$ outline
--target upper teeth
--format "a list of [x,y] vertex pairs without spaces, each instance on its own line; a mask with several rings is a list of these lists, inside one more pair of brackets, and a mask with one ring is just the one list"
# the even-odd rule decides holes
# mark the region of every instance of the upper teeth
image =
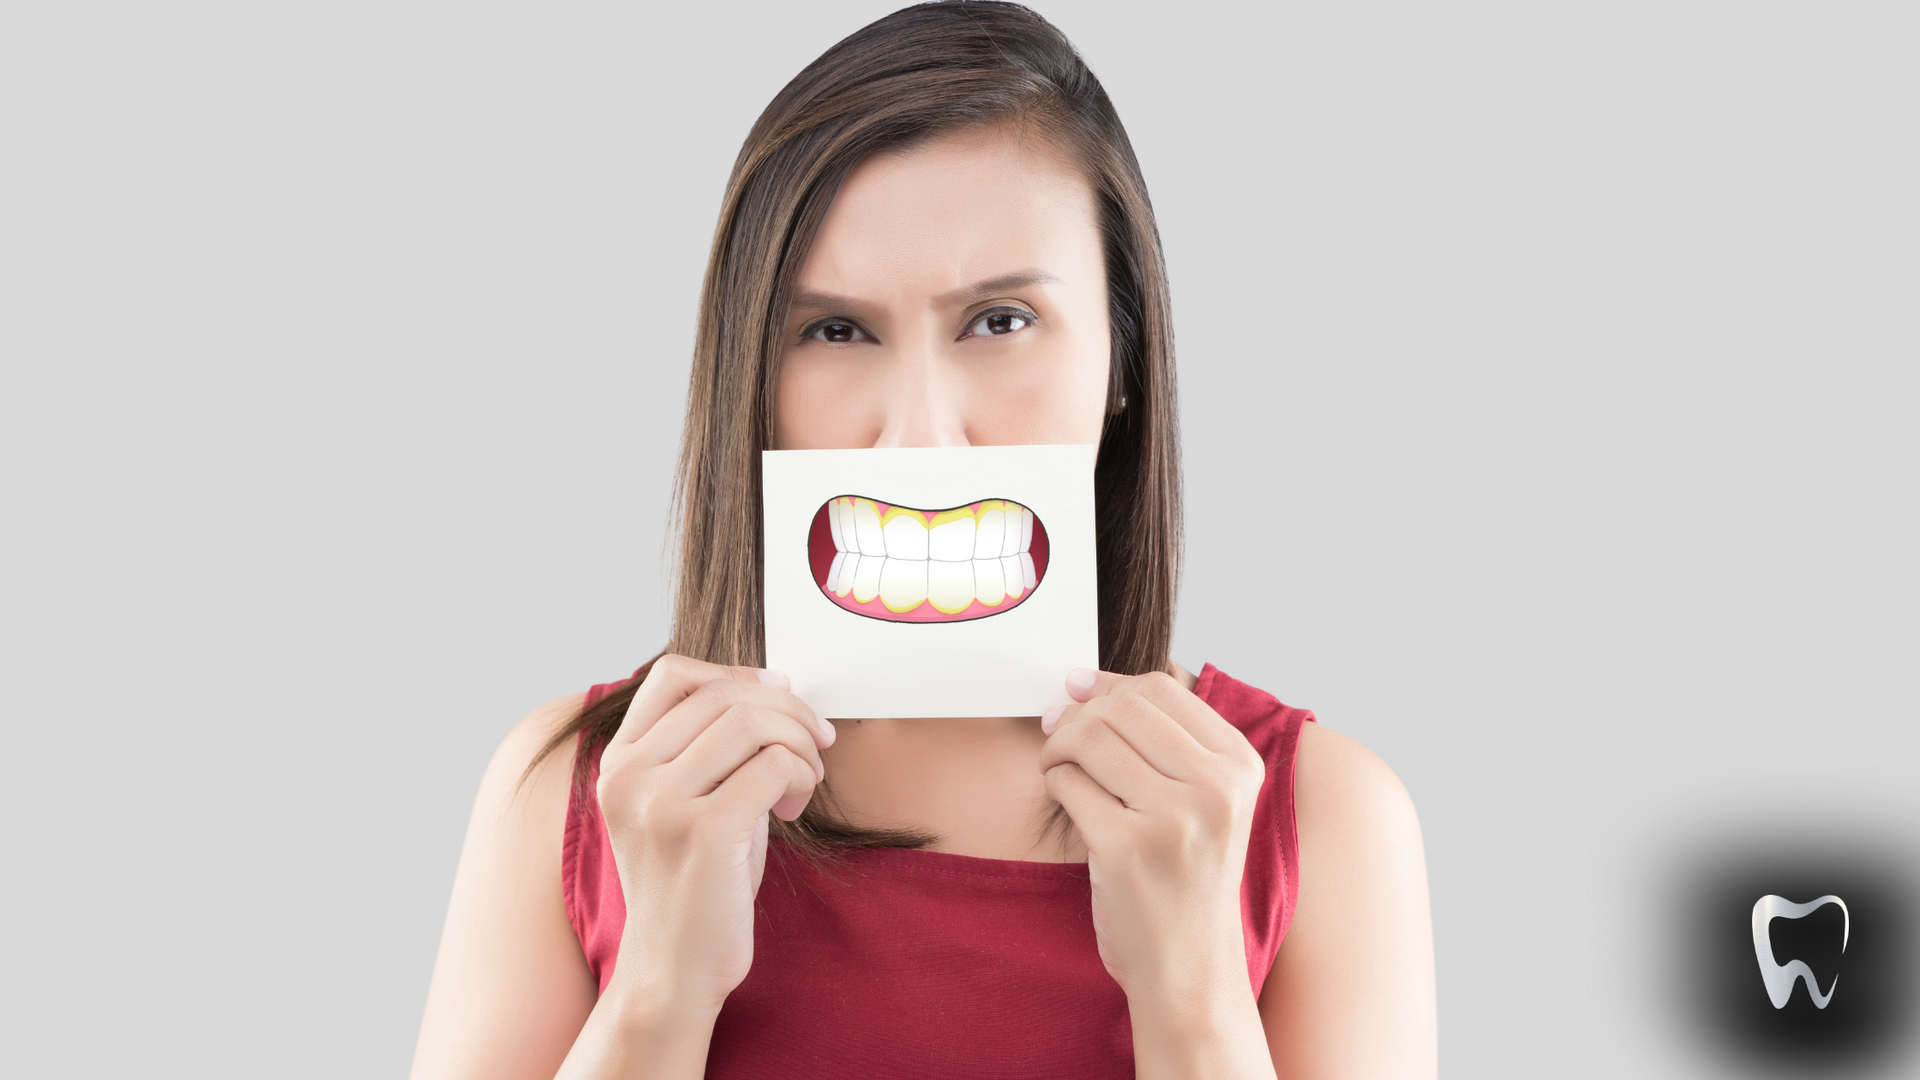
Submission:
[[931,524],[922,512],[900,508],[882,509],[870,500],[844,496],[829,503],[829,524],[837,553],[827,576],[828,587],[838,595],[864,603],[878,596],[892,611],[906,611],[930,600],[941,611],[956,614],[975,600],[988,607],[1019,596],[1038,583],[1030,550],[1034,518],[1030,511],[1016,503],[996,499],[933,515]]

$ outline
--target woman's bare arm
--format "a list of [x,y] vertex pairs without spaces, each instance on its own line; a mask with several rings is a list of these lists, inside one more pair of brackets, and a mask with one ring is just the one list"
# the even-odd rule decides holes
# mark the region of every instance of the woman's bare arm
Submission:
[[1437,1075],[1435,992],[1431,923],[1422,838],[1412,803],[1394,773],[1362,745],[1312,722],[1301,727],[1295,785],[1301,870],[1298,908],[1258,1003],[1279,1080],[1353,1079],[1426,1080]]
[[603,757],[598,796],[630,909],[619,949],[623,961],[601,995],[565,913],[561,879],[561,851],[573,762],[572,746],[543,761],[522,788],[519,777],[540,746],[582,706],[580,696],[561,699],[528,716],[501,745],[482,783],[461,861],[414,1063],[413,1080],[605,1080],[612,1077],[693,1080],[703,1074],[714,1022],[725,998],[746,975],[752,951],[752,906],[764,863],[769,814],[797,818],[825,771],[818,752],[833,741],[833,728],[787,690],[784,676],[749,668],[728,668],[668,655],[654,663]]
[[551,1080],[594,1009],[598,989],[565,913],[561,882],[561,846],[574,754],[570,744],[544,761],[522,787],[521,774],[540,746],[582,706],[582,695],[571,695],[536,710],[513,729],[493,757],[481,785],[462,852],[411,1074],[414,1080]]

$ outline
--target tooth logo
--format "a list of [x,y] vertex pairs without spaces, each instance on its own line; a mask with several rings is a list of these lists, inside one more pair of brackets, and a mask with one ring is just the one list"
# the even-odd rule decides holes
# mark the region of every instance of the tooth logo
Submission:
[[916,623],[962,622],[1001,614],[1023,603],[1045,578],[1049,549],[1046,530],[1030,509],[1010,500],[990,499],[941,510],[921,510],[858,496],[837,496],[823,504],[813,519],[807,540],[813,578],[827,600],[847,611],[882,621]]
[[1776,1010],[1784,1008],[1789,1001],[1795,981],[1804,979],[1814,1004],[1823,1010],[1827,1007],[1837,986],[1837,972],[1824,995],[1820,992],[1812,969],[1803,960],[1795,959],[1781,966],[1774,957],[1769,929],[1774,918],[1799,919],[1829,904],[1839,905],[1843,918],[1842,952],[1844,953],[1850,931],[1850,915],[1843,900],[1835,895],[1826,895],[1804,904],[1793,903],[1778,895],[1769,894],[1760,898],[1752,908],[1751,924],[1755,954],[1771,1003]]

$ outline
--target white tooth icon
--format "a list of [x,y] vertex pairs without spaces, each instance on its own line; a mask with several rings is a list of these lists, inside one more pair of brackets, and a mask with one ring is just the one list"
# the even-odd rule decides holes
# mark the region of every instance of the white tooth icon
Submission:
[[848,562],[859,557],[855,555],[850,555],[843,551],[836,554],[827,573],[825,580],[825,587],[832,590],[845,570]]
[[1772,950],[1769,929],[1771,921],[1776,918],[1799,919],[1828,904],[1839,905],[1843,918],[1842,954],[1850,932],[1850,915],[1844,901],[1836,895],[1829,894],[1803,904],[1793,903],[1780,896],[1770,894],[1760,898],[1752,908],[1751,927],[1756,957],[1768,995],[1775,1009],[1783,1009],[1790,999],[1794,983],[1804,978],[1811,998],[1818,1008],[1825,1009],[1837,987],[1837,973],[1823,996],[1820,992],[1813,971],[1803,960],[1794,959],[1783,965],[1777,963]]
[[840,509],[840,500],[834,500],[828,504],[828,515],[831,537],[837,551],[844,552],[850,550],[842,531]]
[[1021,549],[1022,528],[1021,523],[1021,512],[1018,508],[1010,506],[1006,513],[1006,526],[1000,553],[1001,557],[1011,557],[1017,555]]

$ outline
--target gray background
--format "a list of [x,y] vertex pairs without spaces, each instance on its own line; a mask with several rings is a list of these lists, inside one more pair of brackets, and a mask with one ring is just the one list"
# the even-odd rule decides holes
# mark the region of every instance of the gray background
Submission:
[[[0,312],[6,868],[0,1071],[77,1077],[170,1063],[206,1076],[400,1074],[407,1067],[470,799],[496,741],[530,707],[629,670],[664,638],[663,527],[701,270],[725,173],[756,112],[805,61],[893,4],[383,4],[12,4],[0,13]],[[1758,807],[1821,829],[1911,843],[1915,812],[1916,483],[1919,23],[1910,4],[1140,5],[1042,2],[1104,80],[1136,140],[1172,264],[1185,410],[1190,550],[1176,657],[1217,663],[1366,742],[1404,777],[1426,827],[1439,964],[1443,1067],[1450,1076],[1705,1076],[1714,1061],[1660,1003],[1659,949],[1643,946],[1690,855],[1754,830]]]

